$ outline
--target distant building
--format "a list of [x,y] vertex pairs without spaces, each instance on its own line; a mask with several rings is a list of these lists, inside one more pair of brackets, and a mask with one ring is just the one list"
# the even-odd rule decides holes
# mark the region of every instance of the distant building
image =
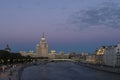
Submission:
[[36,53],[38,57],[48,57],[48,43],[47,45],[46,40],[44,36],[44,32],[43,35],[39,44],[36,45]]
[[69,52],[69,59],[73,59],[79,61],[83,62],[81,61],[83,61],[83,57],[82,54],[73,52]]
[[91,54],[93,55],[87,55],[86,58],[86,63],[96,64],[95,55]]
[[81,58],[79,60],[84,63],[86,63],[86,59],[89,54],[90,53],[83,53],[82,51],[81,56]]
[[51,59],[55,59],[56,57],[56,51],[55,50],[51,50],[51,54],[50,52],[48,57]]
[[35,55],[34,51],[30,50],[28,54],[29,56],[34,57],[35,57]]
[[29,52],[24,51],[20,51],[20,53],[23,57],[24,56],[36,57],[36,53],[35,55],[34,51],[30,50]]
[[58,54],[57,53],[55,58],[58,59],[69,59],[69,54],[66,54],[62,51],[61,50]]
[[23,56],[27,56],[27,53],[24,51],[20,51],[20,54]]
[[6,51],[10,52],[11,50],[8,44],[7,43],[5,50]]
[[63,59],[64,57],[64,51],[63,53],[62,51],[58,53],[55,58],[58,59]]

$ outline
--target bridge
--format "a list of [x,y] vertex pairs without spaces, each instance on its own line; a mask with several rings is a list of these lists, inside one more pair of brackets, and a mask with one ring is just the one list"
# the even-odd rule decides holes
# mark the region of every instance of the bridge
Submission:
[[52,61],[66,61],[75,62],[75,60],[71,59],[49,59]]
[[76,62],[75,60],[71,59],[40,59],[37,61],[44,62],[56,62],[63,61]]

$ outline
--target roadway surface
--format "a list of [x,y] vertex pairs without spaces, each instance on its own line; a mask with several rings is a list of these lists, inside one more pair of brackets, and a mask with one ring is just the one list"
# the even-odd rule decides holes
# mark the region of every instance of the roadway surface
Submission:
[[69,62],[61,62],[55,63],[57,62],[51,62],[53,63],[49,63],[44,65],[42,64],[29,67],[25,69],[24,70],[21,77],[21,80],[120,80],[120,76],[119,74],[115,74],[101,71],[99,71],[89,68],[82,66]]

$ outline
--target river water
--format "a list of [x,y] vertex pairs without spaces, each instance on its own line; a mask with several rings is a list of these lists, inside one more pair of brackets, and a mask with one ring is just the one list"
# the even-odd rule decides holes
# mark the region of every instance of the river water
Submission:
[[44,65],[42,64],[29,67],[25,69],[24,70],[22,73],[21,80],[120,80],[120,75],[118,74],[111,73],[100,71],[95,70],[87,67],[82,66],[69,62],[61,62],[55,63],[57,62],[51,62],[53,63],[49,63]]

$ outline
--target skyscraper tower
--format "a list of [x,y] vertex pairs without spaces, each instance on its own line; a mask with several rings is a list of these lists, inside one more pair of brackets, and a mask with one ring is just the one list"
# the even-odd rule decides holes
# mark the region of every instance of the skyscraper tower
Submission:
[[36,52],[39,58],[40,57],[48,57],[48,45],[46,41],[46,39],[44,35],[44,33],[43,33],[40,43],[36,45]]

